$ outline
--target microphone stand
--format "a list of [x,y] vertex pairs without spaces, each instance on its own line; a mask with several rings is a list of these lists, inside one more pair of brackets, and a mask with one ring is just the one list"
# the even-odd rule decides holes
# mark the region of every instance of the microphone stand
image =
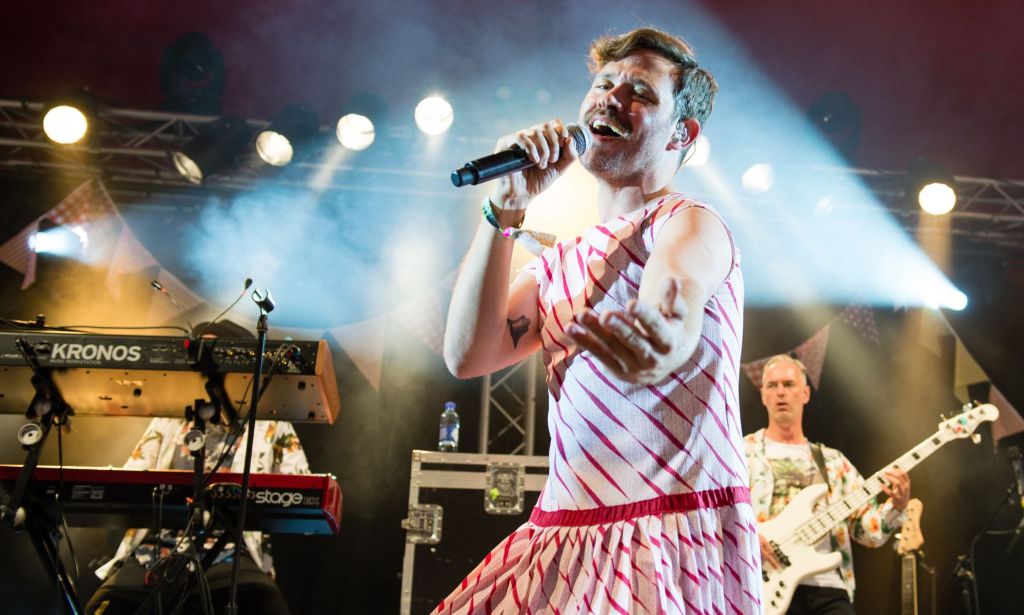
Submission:
[[[28,453],[12,492],[8,494],[0,490],[0,523],[16,529],[27,529],[33,545],[41,561],[56,583],[62,602],[64,612],[79,615],[85,612],[79,599],[75,582],[61,560],[58,541],[65,537],[59,528],[59,519],[50,520],[39,510],[30,505],[28,493],[29,484],[38,465],[43,448],[52,429],[66,429],[73,411],[52,378],[53,369],[41,366],[35,351],[25,339],[18,337],[15,342],[16,349],[33,373],[30,383],[35,391],[25,416],[32,421],[19,428],[18,441]],[[66,493],[58,493],[56,497],[63,498]],[[40,315],[36,323],[43,322]]]
[[976,590],[972,592],[975,582],[975,578],[972,569],[973,565],[971,559],[964,555],[959,555],[951,577],[961,580],[961,598],[964,611],[967,615],[978,615],[974,607],[976,598]]
[[974,570],[975,550],[976,544],[981,537],[987,535],[1000,535],[1015,534],[1005,552],[1007,555],[1012,551],[1024,528],[1024,516],[1015,530],[990,530],[991,526],[999,514],[1007,504],[1013,505],[1021,500],[1015,484],[1010,484],[999,506],[993,513],[983,528],[971,540],[968,555],[959,555],[951,577],[961,580],[964,612],[970,615],[979,615],[981,611],[977,577]]
[[1013,551],[1019,541],[1020,541],[1022,533],[1024,533],[1024,512],[1022,512],[1020,520],[1014,530],[1012,530],[1012,537],[1004,553],[1006,555],[1010,555]]
[[257,290],[251,295],[260,309],[256,330],[257,334],[254,373],[252,384],[251,402],[247,422],[247,434],[240,504],[236,528],[235,549],[233,557],[229,599],[225,609],[225,615],[238,615],[237,593],[238,577],[240,561],[246,547],[243,535],[247,510],[251,471],[250,467],[253,447],[257,413],[268,327],[268,314],[275,307],[268,291],[262,298]]

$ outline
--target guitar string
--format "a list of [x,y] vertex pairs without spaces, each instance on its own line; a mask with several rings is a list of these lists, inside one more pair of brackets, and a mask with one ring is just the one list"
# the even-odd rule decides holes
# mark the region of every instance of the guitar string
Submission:
[[[908,471],[947,443],[955,439],[971,436],[982,422],[994,421],[999,413],[991,404],[983,404],[944,421],[936,432],[892,463],[870,477],[859,487],[858,498],[863,500],[854,506],[847,506],[851,511],[837,521],[835,515],[840,513],[846,498],[829,507],[824,511],[798,526],[793,531],[779,539],[776,543],[784,555],[783,545],[790,547],[801,543],[812,547],[817,541],[804,540],[801,535],[809,533],[811,537],[821,534],[821,530],[815,531],[811,526],[818,520],[827,515],[832,517],[835,524],[828,527],[834,527],[849,518],[855,510],[859,510],[869,499],[878,495],[878,491],[869,493],[883,484],[881,475],[886,469],[898,467]],[[862,495],[863,489],[874,480],[878,485],[872,485],[869,490]],[[943,437],[943,429],[952,432],[952,436]],[[965,419],[970,421],[970,425],[964,422]],[[959,424],[954,426],[954,420]]]
[[[992,404],[984,404],[958,416],[960,425],[951,427],[952,418],[943,422],[935,433],[890,464],[869,477],[857,488],[856,497],[851,499],[851,494],[799,526],[778,541],[777,552],[785,555],[786,549],[801,543],[812,547],[840,524],[846,521],[872,498],[877,496],[884,482],[882,474],[889,468],[902,468],[909,471],[944,445],[952,440],[971,436],[982,422],[994,421],[999,412],[992,413]],[[827,516],[833,520],[833,524],[824,527],[825,531],[814,531],[812,525]],[[848,508],[846,515],[836,521],[835,514],[841,514],[841,508]],[[952,433],[952,437],[943,437],[943,428]],[[966,418],[973,419],[970,427],[962,421]],[[807,541],[801,536],[810,534]],[[817,540],[809,540],[817,536]]]
[[[777,543],[784,553],[783,546],[790,547],[800,544],[812,546],[822,539],[832,528],[846,520],[862,507],[872,498],[878,495],[884,482],[881,474],[887,469],[900,467],[909,470],[936,450],[947,441],[934,442],[941,435],[940,430],[893,462],[864,481],[857,489],[855,498],[848,497],[830,506],[809,520],[799,525],[791,532],[783,536]],[[821,529],[814,529],[814,524],[821,524],[824,517],[830,517],[835,524],[823,525]],[[843,508],[849,509],[843,516]],[[929,445],[932,449],[925,452]]]
[[[824,537],[822,530],[815,530],[810,526],[820,523],[819,519],[833,513],[833,509],[838,509],[842,501],[817,515],[812,519],[801,524],[791,532],[787,534],[776,543],[784,553],[786,549],[800,544],[812,546]],[[869,499],[877,495],[877,491],[870,495],[864,495],[858,492],[858,497],[852,500],[849,507],[851,512],[836,524],[840,523],[851,516],[866,504]],[[881,480],[873,475],[861,485],[858,490],[868,487],[874,489],[879,485],[870,485],[873,481],[881,484]],[[804,536],[808,536],[805,540]]]

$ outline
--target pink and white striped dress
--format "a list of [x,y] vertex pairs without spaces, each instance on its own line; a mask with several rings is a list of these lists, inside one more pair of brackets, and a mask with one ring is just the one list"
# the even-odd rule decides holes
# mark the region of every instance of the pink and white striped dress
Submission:
[[656,613],[743,614],[760,613],[761,576],[759,544],[751,506],[739,418],[738,376],[742,323],[743,290],[738,251],[732,246],[733,262],[729,274],[705,306],[702,339],[690,360],[667,380],[655,386],[629,384],[614,377],[588,352],[580,352],[564,332],[584,306],[597,310],[620,309],[638,294],[641,275],[659,230],[667,219],[689,207],[710,207],[674,195],[588,230],[580,237],[548,249],[529,268],[538,279],[540,324],[549,386],[550,473],[531,520],[498,545],[434,611],[439,614],[490,613]]

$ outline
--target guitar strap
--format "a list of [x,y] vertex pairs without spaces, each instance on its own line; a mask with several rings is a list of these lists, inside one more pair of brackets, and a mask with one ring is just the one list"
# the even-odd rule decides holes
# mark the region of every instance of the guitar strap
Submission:
[[819,471],[828,489],[830,496],[832,492],[826,469],[823,455],[820,444],[812,442],[809,442],[810,449]]

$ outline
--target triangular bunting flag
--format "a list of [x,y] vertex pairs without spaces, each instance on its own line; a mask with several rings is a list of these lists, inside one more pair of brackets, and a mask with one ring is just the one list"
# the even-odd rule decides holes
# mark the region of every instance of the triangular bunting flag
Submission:
[[399,325],[413,335],[440,357],[443,353],[445,319],[444,308],[440,291],[436,289],[394,313]]
[[0,247],[0,261],[26,276],[30,267],[34,270],[34,254],[29,248],[29,239],[36,231],[38,227],[38,220],[25,227],[17,234],[11,238]]
[[30,248],[28,239],[37,232],[40,222],[46,218],[57,225],[82,228],[88,237],[90,227],[101,222],[110,215],[116,214],[116,210],[102,182],[90,179],[74,190],[52,209],[24,228],[16,235],[0,246],[0,260],[25,275],[22,285],[23,290],[35,283],[36,255]]
[[377,318],[331,329],[330,332],[342,350],[346,353],[363,376],[376,391],[380,386],[384,347],[384,337],[388,317],[382,316]]
[[852,327],[862,336],[877,345],[881,345],[880,335],[875,320],[874,314],[872,310],[866,306],[859,304],[850,304],[836,316],[837,320]]
[[793,352],[805,364],[808,379],[813,387],[818,390],[828,341],[830,325],[827,325],[810,338],[795,348]]
[[989,381],[989,378],[967,350],[960,339],[956,336],[955,344],[954,387],[954,394],[961,403],[966,404],[971,400],[968,394],[968,385]]
[[159,264],[149,251],[141,243],[127,225],[122,226],[108,270],[106,285],[112,296],[116,299],[120,299],[121,293],[121,275],[128,273],[132,273],[153,267],[159,266]]
[[994,385],[990,385],[989,402],[998,408],[1000,414],[998,418],[993,424],[991,429],[993,440],[993,446],[995,447],[1000,439],[1020,433],[1024,431],[1024,418],[1009,402],[1001,392]]
[[765,365],[771,357],[764,357],[753,361],[741,364],[741,367],[756,389],[761,390],[763,371]]
[[950,326],[941,313],[936,310],[928,308],[923,308],[913,312],[908,312],[908,318],[916,318],[918,322],[918,328],[917,341],[920,346],[929,351],[937,357],[942,357],[942,338],[949,335],[954,334]]

